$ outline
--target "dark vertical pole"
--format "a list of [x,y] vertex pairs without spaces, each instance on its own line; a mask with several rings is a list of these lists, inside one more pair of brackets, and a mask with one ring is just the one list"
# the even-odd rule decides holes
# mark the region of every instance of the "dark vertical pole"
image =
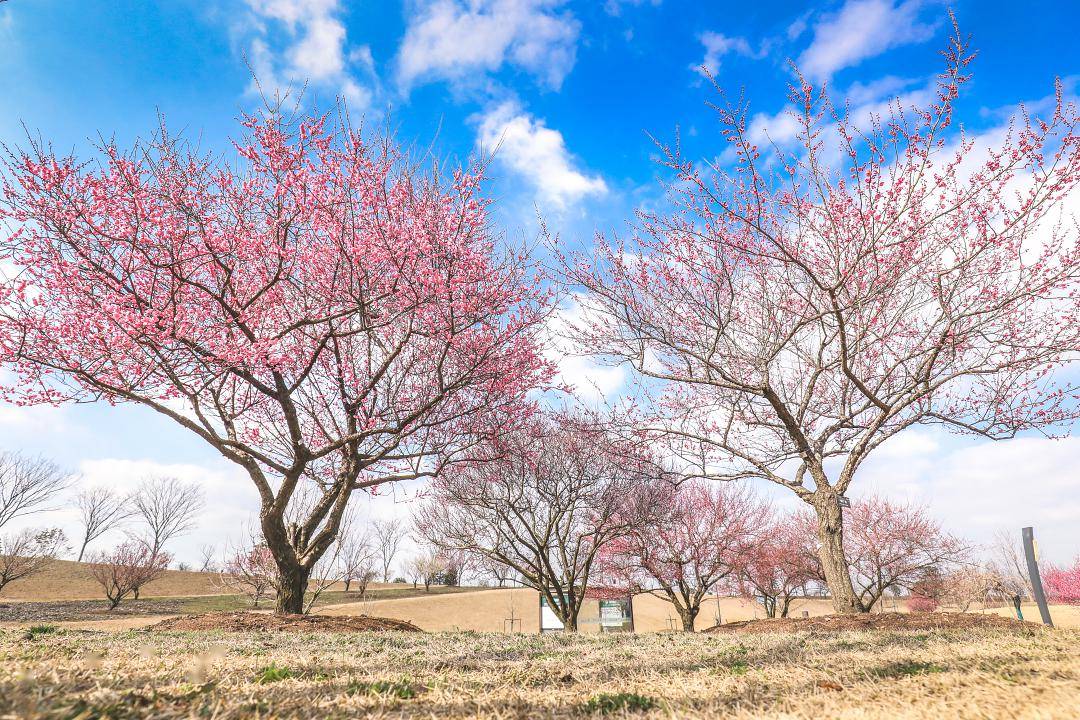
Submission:
[[1023,543],[1027,566],[1032,588],[1040,613],[1042,621],[1046,626],[1054,627],[1048,608],[1036,557],[1032,527],[1024,527],[1022,531]]
[[635,633],[634,621],[633,604],[633,595],[632,593],[628,595],[627,601],[629,621],[629,633]]

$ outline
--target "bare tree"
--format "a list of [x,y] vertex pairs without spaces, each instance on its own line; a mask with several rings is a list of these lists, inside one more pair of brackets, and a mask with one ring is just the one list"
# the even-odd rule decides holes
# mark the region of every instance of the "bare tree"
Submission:
[[0,528],[15,518],[35,513],[56,509],[59,496],[72,482],[72,475],[50,461],[39,457],[29,457],[17,452],[1,451],[0,456]]
[[350,591],[352,583],[356,582],[361,593],[366,592],[367,585],[377,574],[375,568],[378,557],[378,551],[374,545],[368,532],[360,532],[350,528],[340,536],[339,562],[341,579],[344,585],[345,593]]
[[330,588],[341,579],[340,568],[340,554],[342,548],[339,535],[334,541],[326,553],[318,559],[312,567],[304,603],[302,607],[302,614],[309,614],[322,593]]
[[133,515],[135,511],[128,496],[122,495],[107,487],[100,486],[81,491],[76,497],[75,503],[78,510],[83,528],[83,534],[77,558],[78,563],[82,561],[88,545],[112,529],[122,524]]
[[537,419],[496,442],[489,460],[461,464],[448,470],[435,481],[431,495],[417,513],[416,526],[428,544],[446,551],[462,551],[482,554],[519,572],[523,583],[538,590],[569,632],[576,631],[578,614],[600,549],[645,523],[656,503],[639,487],[647,481],[640,468],[616,444],[593,417],[560,413]]
[[174,477],[157,477],[144,480],[135,494],[132,501],[135,511],[147,527],[149,535],[147,539],[151,552],[155,556],[160,553],[167,542],[188,532],[194,525],[195,518],[205,505],[204,493],[198,485],[193,483],[185,483]]
[[57,528],[43,529],[25,529],[13,534],[0,537],[0,592],[10,583],[27,578],[41,571],[57,557],[66,547],[66,539],[63,531]]
[[1018,595],[1028,598],[1033,597],[1030,579],[1027,570],[1020,539],[1019,533],[1014,533],[1004,529],[999,529],[995,534],[991,547],[990,567],[999,575],[1001,582],[1009,587],[1012,595]]
[[420,583],[424,585],[425,592],[429,592],[431,586],[445,570],[447,565],[445,556],[435,547],[427,547],[419,554],[409,560],[406,566],[407,571],[414,584]]
[[214,557],[216,553],[216,547],[211,544],[203,544],[200,549],[200,559],[199,572],[211,572],[215,570],[215,566]]
[[481,554],[476,557],[475,564],[477,573],[482,580],[494,582],[497,587],[505,587],[507,582],[513,580],[515,576],[515,572],[510,566],[486,555]]
[[152,542],[148,540],[130,539],[109,552],[95,554],[92,558],[91,574],[102,587],[110,604],[109,609],[115,609],[123,599],[131,595],[137,600],[142,587],[162,576],[166,571],[171,558],[167,554],[151,552]]
[[393,518],[383,521],[376,520],[373,524],[374,532],[374,538],[382,566],[382,578],[384,583],[388,583],[390,579],[390,573],[393,561],[399,551],[400,545],[407,533],[407,529],[401,519]]
[[975,604],[985,607],[990,604],[1005,602],[1011,594],[1010,589],[1002,583],[1002,578],[997,572],[973,566],[967,566],[955,570],[944,576],[941,597],[942,603],[953,606],[961,612],[966,612]]

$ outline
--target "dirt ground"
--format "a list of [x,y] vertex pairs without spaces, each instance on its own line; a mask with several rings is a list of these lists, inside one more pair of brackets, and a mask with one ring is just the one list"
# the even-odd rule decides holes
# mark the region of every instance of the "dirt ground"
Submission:
[[153,632],[92,633],[50,628],[0,630],[0,718],[38,719],[81,718],[327,718],[558,718],[599,717],[682,718],[889,719],[916,720],[1015,718],[1074,720],[1080,703],[1080,630],[1043,630],[1014,623],[1007,629],[995,628],[774,633],[731,635],[669,633],[601,635],[365,632],[361,633]]

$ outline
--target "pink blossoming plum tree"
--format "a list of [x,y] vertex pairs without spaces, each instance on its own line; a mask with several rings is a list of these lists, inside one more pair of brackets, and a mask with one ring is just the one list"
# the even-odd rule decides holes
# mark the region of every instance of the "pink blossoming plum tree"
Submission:
[[701,462],[700,475],[720,479],[761,478],[793,492],[814,510],[821,566],[838,613],[866,611],[854,590],[844,550],[841,500],[870,454],[895,435],[912,426],[934,424],[995,439],[1068,422],[1077,415],[1076,390],[1056,373],[1080,349],[1080,251],[1075,220],[1062,210],[1080,182],[1077,109],[1061,94],[1042,120],[1021,113],[994,147],[953,131],[954,109],[971,58],[958,34],[952,41],[934,98],[921,108],[893,104],[885,116],[855,117],[801,77],[790,93],[798,131],[795,151],[776,144],[764,155],[748,134],[745,106],[717,108],[736,160],[732,169],[687,160],[678,146],[659,146],[676,178],[670,187],[674,212],[643,214],[631,239],[598,238],[594,253],[566,257],[568,280],[581,293],[583,310],[571,333],[592,355],[633,368],[645,384],[642,429]]
[[[422,170],[389,141],[369,142],[363,133],[328,116],[293,116],[272,110],[243,119],[244,136],[235,143],[235,160],[205,154],[164,131],[126,152],[109,143],[95,162],[59,156],[45,145],[7,151],[0,206],[0,261],[14,269],[0,285],[0,361],[16,380],[4,395],[20,403],[86,402],[137,403],[174,420],[245,471],[260,495],[260,529],[279,573],[278,613],[300,613],[311,570],[333,543],[352,492],[401,479],[431,475],[490,428],[512,423],[527,407],[522,398],[551,374],[536,345],[547,302],[523,254],[500,250],[490,230],[477,172]],[[298,519],[286,512],[300,487],[313,488],[316,498]]]
[[718,584],[734,577],[750,560],[769,517],[768,505],[759,500],[744,486],[710,484],[700,480],[685,483],[671,492],[665,508],[653,522],[637,527],[612,550],[612,554],[624,556],[627,564],[643,576],[643,585],[657,589],[649,591],[672,602],[685,632],[692,632],[706,594],[717,589]]

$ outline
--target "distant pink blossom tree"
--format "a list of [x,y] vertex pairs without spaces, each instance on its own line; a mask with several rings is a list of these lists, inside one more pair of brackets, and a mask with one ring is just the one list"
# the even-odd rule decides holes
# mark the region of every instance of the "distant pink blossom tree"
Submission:
[[1042,573],[1047,596],[1051,602],[1066,604],[1080,604],[1080,556],[1069,567],[1048,566]]
[[[127,402],[149,407],[193,433],[246,472],[260,495],[260,527],[279,574],[278,613],[300,613],[312,568],[333,544],[352,492],[393,481],[430,475],[492,427],[514,425],[525,411],[524,396],[551,375],[536,338],[548,306],[523,253],[497,250],[476,171],[459,171],[449,179],[436,167],[423,171],[388,140],[370,143],[363,133],[328,116],[288,116],[274,109],[245,118],[233,159],[207,154],[163,130],[126,152],[109,142],[94,161],[58,156],[45,144],[7,152],[0,195],[0,260],[13,269],[0,284],[0,362],[15,380],[3,396],[20,403]],[[296,520],[287,512],[300,487],[314,488],[315,499]]]
[[580,292],[582,311],[568,333],[584,350],[609,362],[627,364],[644,380],[641,432],[699,464],[700,475],[720,479],[762,478],[795,494],[814,510],[820,560],[837,613],[867,611],[853,587],[845,552],[842,500],[866,459],[888,439],[914,426],[934,424],[995,439],[1066,423],[1077,417],[1076,387],[1055,371],[1073,359],[1080,344],[1080,248],[1075,220],[1060,212],[1080,183],[1077,108],[1059,92],[1042,120],[1021,114],[993,146],[949,129],[971,57],[957,31],[932,100],[917,108],[893,102],[884,116],[855,117],[800,76],[790,95],[797,135],[794,151],[774,144],[765,155],[748,132],[746,106],[717,105],[735,163],[734,170],[685,158],[678,144],[659,148],[673,174],[671,213],[642,213],[632,238],[598,239],[595,249],[565,258],[569,284]]
[[753,558],[755,545],[760,541],[768,516],[768,506],[757,498],[744,486],[690,481],[673,491],[666,510],[661,511],[655,521],[637,528],[619,544],[630,565],[638,569],[647,585],[659,589],[651,591],[672,603],[681,620],[683,630],[692,633],[705,596],[727,578],[733,577]]
[[117,546],[111,551],[94,553],[90,559],[90,574],[102,587],[109,602],[109,610],[115,609],[125,598],[131,596],[138,600],[140,592],[144,586],[164,575],[172,558],[166,553],[152,551],[152,542],[135,539],[130,539]]
[[761,528],[758,539],[749,550],[748,557],[739,570],[737,586],[742,597],[761,603],[767,617],[788,617],[792,600],[800,594],[804,594],[815,575],[813,557],[809,554],[797,529],[797,522],[790,516],[773,517],[768,524]]
[[[446,470],[431,484],[429,495],[413,516],[418,536],[436,551],[486,557],[515,571],[521,583],[538,591],[569,633],[578,630],[578,616],[586,593],[608,585],[618,576],[604,560],[606,549],[638,528],[650,526],[666,492],[653,478],[651,465],[613,433],[598,414],[582,410],[546,412],[494,441],[474,462],[460,463]],[[423,564],[412,568],[417,578],[423,578]]]
[[[969,558],[970,548],[960,539],[944,531],[922,506],[891,501],[879,496],[873,495],[852,502],[850,510],[844,514],[845,555],[859,608],[869,612],[889,589],[908,589],[931,573],[948,573],[943,580],[959,570]],[[827,578],[819,558],[812,548],[817,541],[817,521],[811,513],[802,513],[796,521],[806,555],[813,559],[813,578],[824,584]],[[948,587],[961,588],[961,576],[972,580],[971,572],[963,572]]]

